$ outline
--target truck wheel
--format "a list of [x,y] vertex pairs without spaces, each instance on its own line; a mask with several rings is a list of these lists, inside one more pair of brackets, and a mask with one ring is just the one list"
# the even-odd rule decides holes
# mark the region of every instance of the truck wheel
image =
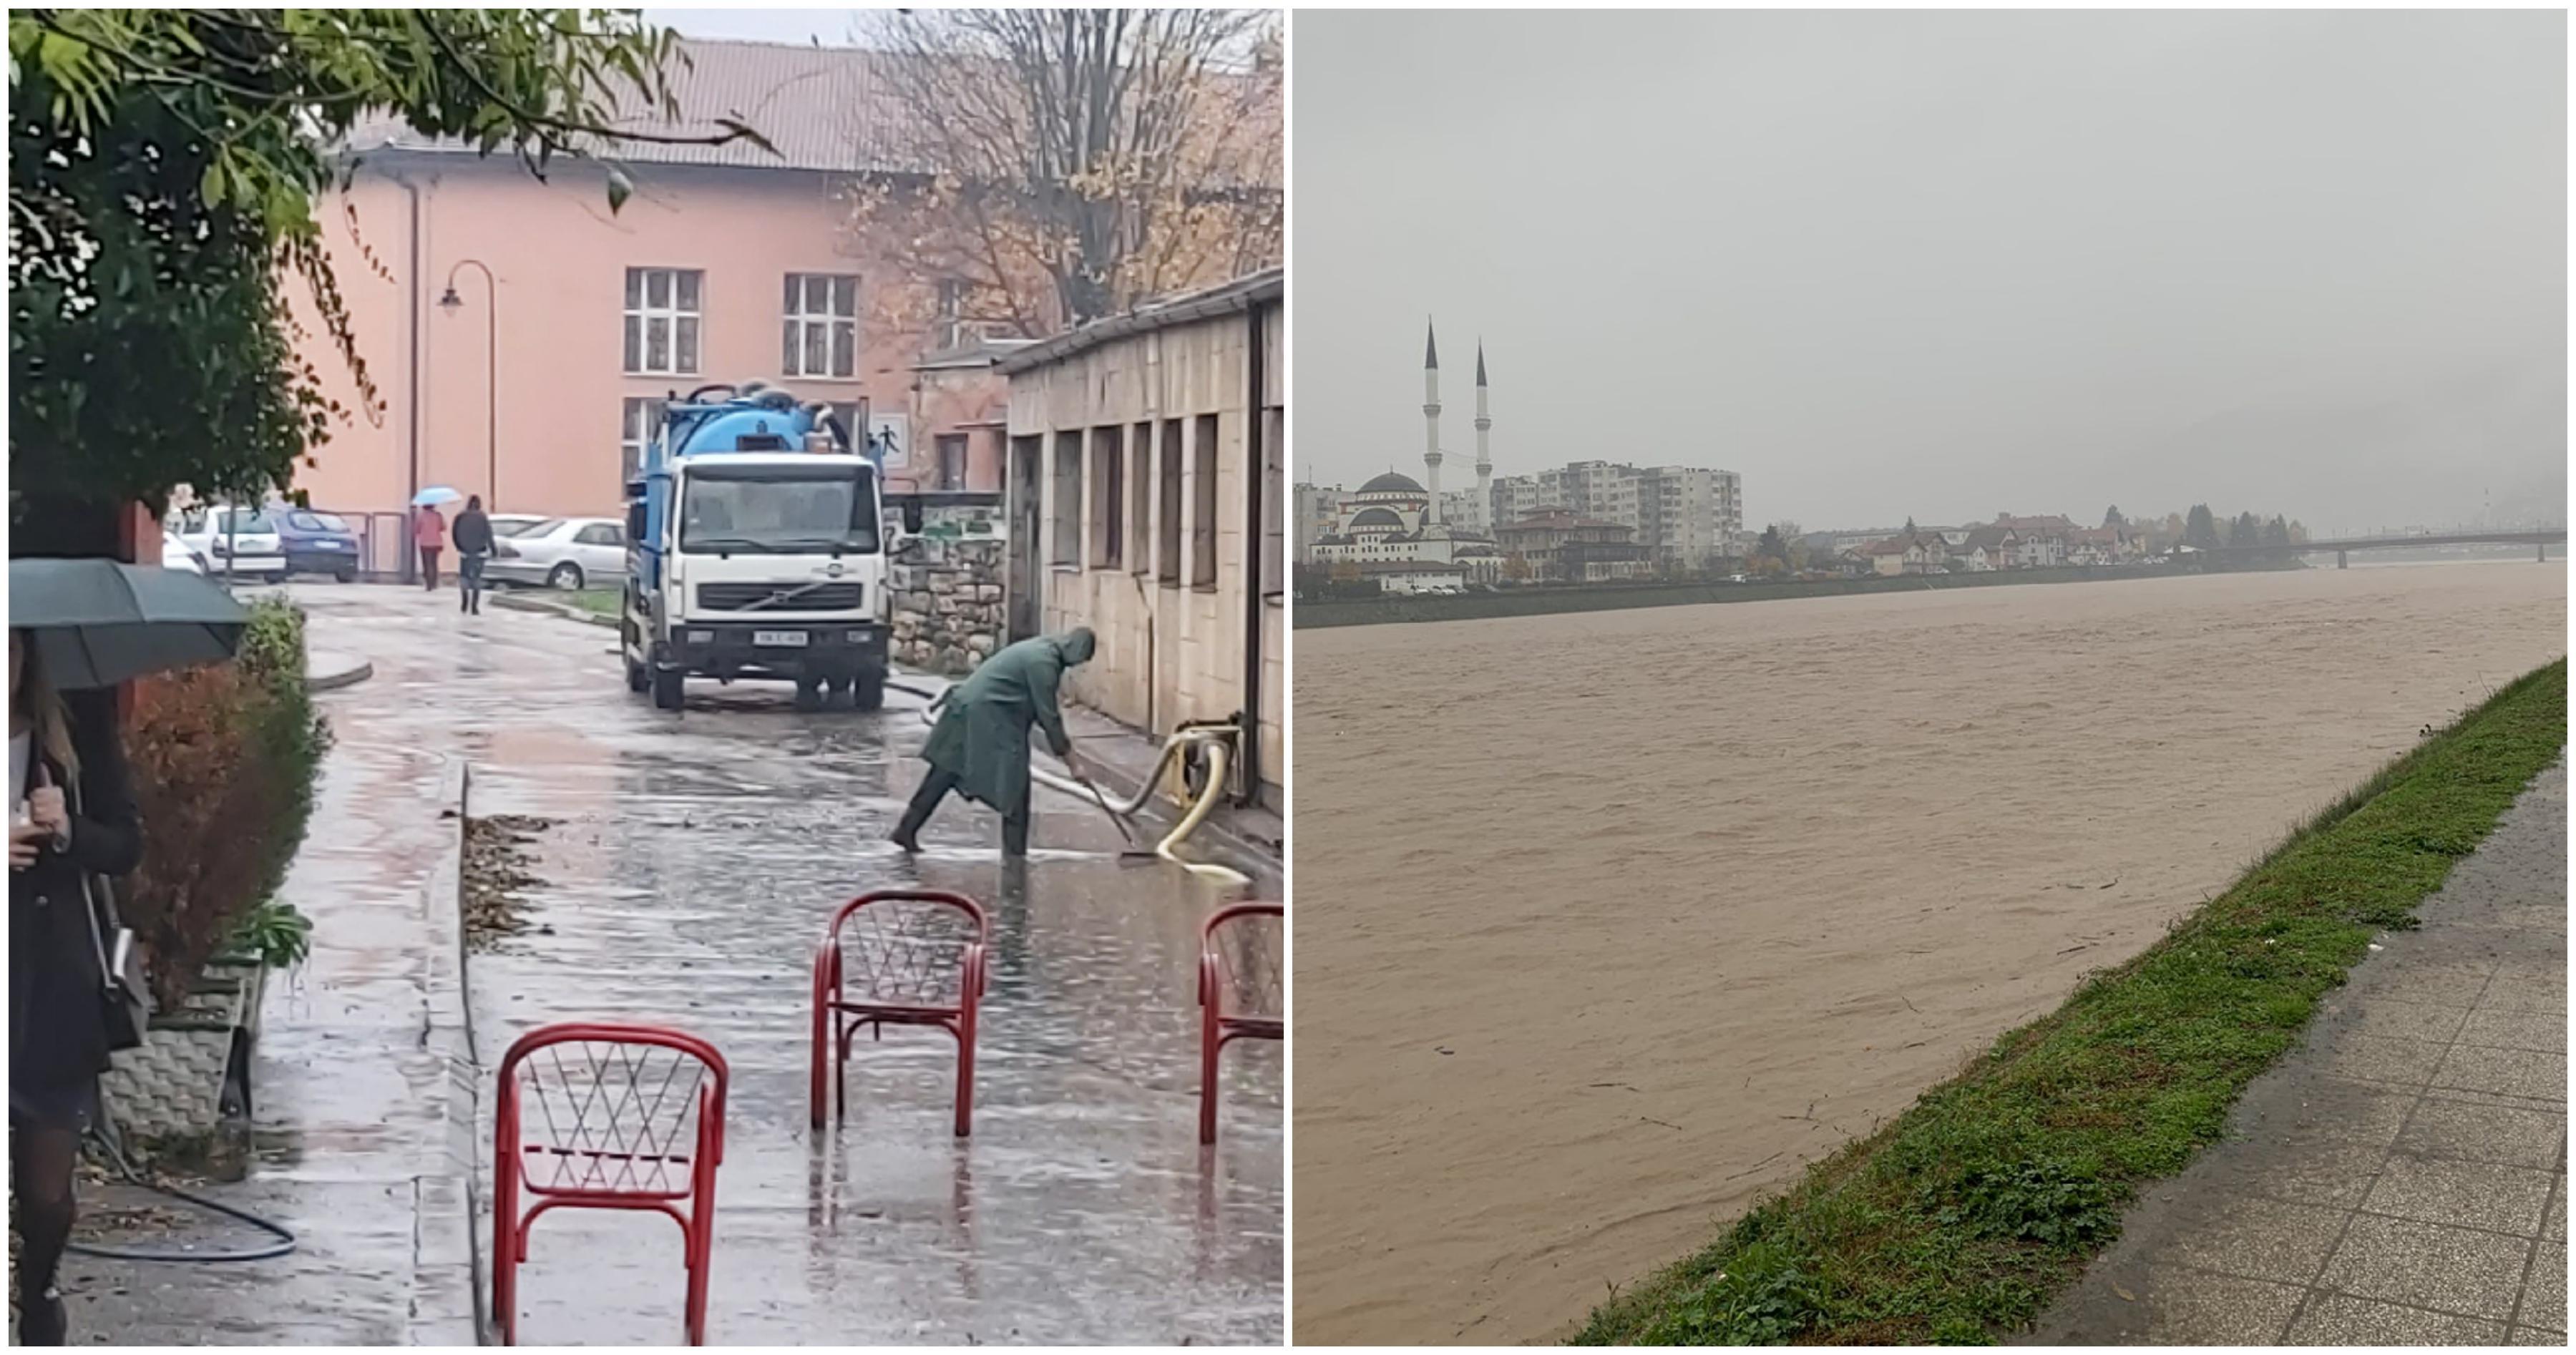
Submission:
[[650,676],[651,687],[654,705],[658,709],[668,711],[680,711],[684,705],[684,676],[678,669],[655,669]]
[[852,690],[853,709],[862,712],[872,712],[881,709],[884,701],[886,676],[882,673],[862,673],[856,677]]
[[820,710],[824,706],[825,688],[823,680],[818,678],[799,678],[796,684],[794,706],[798,711],[807,712]]
[[628,657],[624,663],[627,687],[631,693],[640,694],[650,691],[652,684],[652,673],[645,667]]

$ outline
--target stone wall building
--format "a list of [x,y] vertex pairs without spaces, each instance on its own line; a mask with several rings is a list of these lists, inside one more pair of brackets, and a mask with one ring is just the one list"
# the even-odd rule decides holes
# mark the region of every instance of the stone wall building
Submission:
[[918,495],[923,507],[922,531],[898,538],[890,563],[892,595],[890,653],[895,662],[950,676],[962,676],[1007,641],[1006,544],[1002,529],[1002,500],[999,494],[950,493]]
[[1006,578],[1009,639],[1088,626],[1099,641],[1097,657],[1069,677],[1068,694],[1085,705],[1157,735],[1185,722],[1241,719],[1248,729],[1249,772],[1237,792],[1277,809],[1284,770],[1285,602],[1288,586],[1284,273],[1273,269],[1093,324],[1012,354],[998,365],[1009,380]]

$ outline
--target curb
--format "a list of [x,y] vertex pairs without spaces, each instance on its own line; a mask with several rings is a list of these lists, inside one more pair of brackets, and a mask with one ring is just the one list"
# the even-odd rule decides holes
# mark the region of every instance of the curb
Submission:
[[430,940],[420,961],[424,1002],[422,1046],[440,1061],[441,1074],[424,1093],[439,1102],[441,1142],[436,1145],[440,1170],[415,1180],[415,1255],[408,1343],[416,1345],[479,1345],[488,1326],[484,1281],[489,1260],[479,1244],[479,1095],[482,1079],[466,991],[461,876],[465,826],[471,776],[467,763],[453,760],[442,774],[440,816],[453,824],[423,892],[424,925]]
[[353,686],[370,679],[375,674],[372,662],[362,661],[354,668],[318,677],[307,675],[304,684],[308,693],[318,693],[338,690]]
[[486,597],[506,609],[530,613],[550,615],[586,624],[616,629],[619,623],[616,618],[597,615],[575,606],[496,592],[487,592]]

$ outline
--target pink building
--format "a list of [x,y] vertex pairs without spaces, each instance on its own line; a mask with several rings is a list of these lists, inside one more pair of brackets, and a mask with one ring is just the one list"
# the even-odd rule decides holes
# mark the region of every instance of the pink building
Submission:
[[[889,488],[1000,490],[1007,386],[991,361],[1008,348],[957,317],[956,286],[860,248],[848,227],[847,190],[862,176],[910,173],[880,150],[895,139],[869,120],[900,116],[871,73],[880,56],[849,50],[689,40],[694,69],[679,78],[685,132],[726,114],[749,120],[777,147],[620,145],[614,153],[635,187],[621,212],[611,213],[602,165],[558,162],[541,183],[519,162],[387,124],[352,137],[359,164],[350,187],[325,202],[321,223],[359,350],[382,404],[371,418],[348,368],[305,305],[305,352],[328,392],[350,411],[296,480],[316,505],[349,514],[398,512],[418,488],[436,484],[482,495],[494,511],[613,516],[658,402],[706,384],[759,379],[835,405],[894,437]],[[376,543],[377,563],[389,563],[394,542]]]

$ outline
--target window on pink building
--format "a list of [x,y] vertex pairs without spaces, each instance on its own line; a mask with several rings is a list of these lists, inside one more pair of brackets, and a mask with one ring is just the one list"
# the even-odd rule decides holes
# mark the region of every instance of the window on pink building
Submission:
[[789,378],[849,378],[855,375],[857,277],[849,275],[787,274],[783,286],[782,373]]
[[961,347],[965,336],[961,323],[963,284],[959,279],[942,279],[937,285],[937,298],[934,319],[934,351],[948,351]]
[[692,375],[699,373],[703,272],[696,270],[631,268],[626,271],[624,331],[624,370],[629,374]]
[[622,420],[620,492],[639,477],[645,448],[658,431],[666,401],[660,398],[630,398],[623,400]]

